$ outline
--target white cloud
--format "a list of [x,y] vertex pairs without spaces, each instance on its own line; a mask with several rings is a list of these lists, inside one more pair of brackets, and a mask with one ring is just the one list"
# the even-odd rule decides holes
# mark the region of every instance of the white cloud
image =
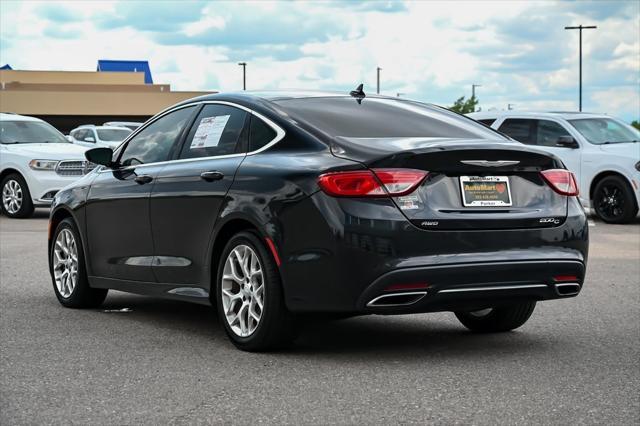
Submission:
[[[348,89],[363,81],[367,92],[375,90],[377,65],[382,67],[382,92],[391,95],[398,93],[421,100],[450,104],[461,95],[469,96],[471,83],[483,84],[478,93],[482,107],[503,109],[512,102],[522,109],[573,109],[577,102],[577,34],[563,30],[562,25],[576,22],[597,23],[598,29],[584,37],[585,67],[585,102],[590,110],[613,111],[627,119],[638,119],[638,76],[640,72],[639,9],[630,1],[630,7],[608,9],[590,4],[558,2],[455,1],[406,2],[406,10],[391,12],[352,7],[348,4],[313,2],[207,3],[192,21],[185,19],[176,32],[147,29],[140,31],[135,29],[140,23],[128,20],[122,2],[2,2],[0,60],[21,69],[94,70],[98,59],[149,59],[156,83],[170,83],[174,90],[240,90],[243,78],[237,61],[246,60],[248,88]],[[306,33],[308,42],[265,46],[258,50],[262,42],[260,28],[239,28],[232,25],[238,12],[260,17],[259,22],[274,22],[274,17],[289,13],[291,18],[278,21],[293,24],[285,29],[295,41],[296,26],[324,19],[338,27],[315,38]],[[206,34],[216,29],[255,37],[255,42],[241,48],[230,43],[206,44]],[[175,36],[204,37],[200,44],[172,45],[157,42]],[[100,30],[100,19],[115,12],[127,25]],[[154,22],[154,7],[148,6],[149,22]],[[168,17],[157,15],[158,29]],[[64,13],[80,16],[64,22]],[[75,33],[77,37],[61,38]],[[288,60],[275,59],[289,55]]]

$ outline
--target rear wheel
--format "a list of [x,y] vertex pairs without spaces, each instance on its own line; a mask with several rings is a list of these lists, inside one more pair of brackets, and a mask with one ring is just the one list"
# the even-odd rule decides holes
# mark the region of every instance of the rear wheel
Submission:
[[108,289],[95,289],[90,287],[87,276],[82,243],[75,224],[72,219],[66,217],[58,226],[54,234],[50,265],[54,291],[59,301],[63,306],[71,308],[93,308],[101,305],[108,293]]
[[276,348],[292,341],[295,336],[294,331],[293,316],[286,308],[284,301],[280,278],[277,266],[271,255],[259,237],[254,233],[244,231],[231,238],[223,251],[218,268],[216,291],[218,316],[230,340],[240,349],[248,351],[261,351]]
[[455,312],[455,315],[462,324],[469,329],[476,332],[501,332],[513,330],[523,325],[529,319],[535,308],[536,302],[525,302],[516,304],[491,308],[475,311]]
[[597,183],[594,192],[593,200],[595,211],[599,218],[608,223],[617,224],[629,223],[636,216],[638,209],[633,192],[630,186],[622,176],[608,176]]
[[12,173],[5,177],[0,184],[1,198],[0,208],[5,215],[12,218],[24,218],[29,217],[34,213],[34,208],[28,187],[23,177],[16,173]]

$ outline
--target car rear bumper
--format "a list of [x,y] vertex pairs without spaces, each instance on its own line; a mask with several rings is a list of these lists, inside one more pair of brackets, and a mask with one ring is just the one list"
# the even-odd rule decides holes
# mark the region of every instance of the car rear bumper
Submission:
[[[558,275],[575,276],[580,290],[588,254],[588,226],[585,214],[577,199],[569,199],[567,219],[557,226],[546,228],[522,229],[430,231],[418,228],[409,222],[388,199],[368,201],[330,198],[321,192],[291,207],[286,214],[289,220],[275,224],[279,229],[272,236],[282,258],[281,273],[287,307],[294,312],[359,312],[400,313],[461,309],[468,305],[490,302],[494,304],[517,299],[543,300],[564,297],[556,292],[553,277]],[[396,284],[425,284],[424,295],[409,306],[372,308],[370,301],[385,294],[384,288]],[[484,286],[483,290],[461,291]],[[500,287],[504,289],[490,289],[486,287]]]
[[[576,296],[581,290],[585,272],[585,264],[579,261],[557,260],[539,261],[495,262],[445,265],[409,268],[391,271],[381,276],[368,286],[358,299],[356,307],[357,311],[385,314],[482,309],[486,307],[525,300],[544,300],[571,297]],[[400,289],[404,286],[409,287],[405,290]]]

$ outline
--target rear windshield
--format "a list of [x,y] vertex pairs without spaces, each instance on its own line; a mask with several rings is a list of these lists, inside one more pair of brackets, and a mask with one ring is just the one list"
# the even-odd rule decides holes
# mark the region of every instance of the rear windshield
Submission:
[[52,126],[47,123],[38,121],[6,121],[2,120],[0,123],[0,143],[5,144],[40,143],[70,143],[61,133]]
[[364,98],[360,105],[355,98],[345,97],[333,97],[331,98],[313,98],[291,99],[276,101],[292,118],[306,122],[331,136],[353,138],[406,138],[410,137],[431,138],[501,139],[506,140],[502,135],[470,119],[455,113],[436,107],[412,101],[377,98]]
[[131,132],[131,130],[125,129],[97,129],[98,137],[99,135],[100,140],[105,141],[118,142],[124,140]]

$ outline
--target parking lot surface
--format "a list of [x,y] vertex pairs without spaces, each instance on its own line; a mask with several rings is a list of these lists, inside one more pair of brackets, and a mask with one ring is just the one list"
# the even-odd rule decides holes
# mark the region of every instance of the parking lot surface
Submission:
[[[358,423],[593,424],[638,424],[640,417],[640,221],[621,227],[596,222],[590,227],[591,244],[587,278],[582,294],[578,298],[540,303],[529,322],[513,333],[477,336],[466,331],[450,313],[391,317],[373,316],[307,324],[295,345],[287,351],[265,354],[243,353],[232,347],[211,308],[112,292],[101,309],[81,311],[61,308],[53,293],[47,268],[46,249],[47,212],[39,212],[34,219],[20,220],[0,219],[0,424],[68,423],[89,424],[293,423],[298,424]],[[104,312],[128,307],[131,312]]]

